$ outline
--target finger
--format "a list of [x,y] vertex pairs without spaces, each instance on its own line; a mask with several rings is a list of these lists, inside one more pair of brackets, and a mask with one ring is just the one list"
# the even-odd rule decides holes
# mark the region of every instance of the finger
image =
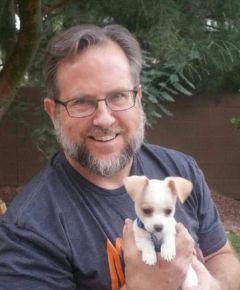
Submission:
[[191,241],[193,240],[187,229],[182,223],[178,223],[176,226],[176,239],[182,241],[183,239],[186,240],[191,240]]
[[133,224],[132,220],[126,218],[123,230],[123,249],[125,253],[127,253],[129,248],[133,245],[135,244],[135,240],[133,230]]
[[180,230],[181,231],[185,228],[183,224],[179,222],[179,223],[176,224],[176,231],[178,234]]
[[193,239],[186,228],[182,224],[178,223],[180,224],[177,224],[177,232],[178,230],[176,237],[176,248],[177,256],[179,257],[183,257],[187,258],[189,263],[190,263],[194,255],[195,250],[194,247],[195,243]]
[[131,219],[127,218],[126,220],[125,218],[125,221],[123,229],[123,235],[125,231],[130,230],[132,229],[133,223]]
[[207,274],[208,276],[208,271],[204,265],[204,264],[200,262],[195,258],[194,258],[192,262],[192,266],[194,270],[195,270],[197,275],[199,278],[200,281],[201,279],[201,277],[206,277]]
[[125,224],[123,230],[123,252],[125,263],[129,263],[131,261],[139,261],[141,258],[140,252],[137,248],[133,230],[133,223],[130,219],[126,219],[125,222]]
[[198,290],[203,289],[202,286],[206,284],[208,272],[204,265],[195,258],[194,258],[192,262],[192,267],[194,271],[195,271],[198,278],[198,284],[195,286],[189,287],[185,287],[181,289],[183,290]]
[[123,229],[123,238],[128,238],[129,234],[131,234],[133,225],[133,223],[131,219],[127,218],[125,221]]
[[183,224],[180,223],[176,225],[176,235],[178,236],[191,237],[191,236],[188,230]]
[[176,234],[178,235],[183,234],[181,235],[185,235],[189,234],[187,228],[181,223],[177,223],[176,226]]

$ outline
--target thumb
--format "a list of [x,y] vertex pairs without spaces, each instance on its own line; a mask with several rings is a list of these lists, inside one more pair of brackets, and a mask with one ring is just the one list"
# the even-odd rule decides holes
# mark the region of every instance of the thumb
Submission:
[[123,229],[123,244],[125,244],[125,246],[130,243],[131,243],[132,240],[134,240],[133,228],[133,224],[132,220],[127,218],[125,221],[125,223]]
[[137,249],[134,235],[133,228],[133,224],[132,220],[126,218],[125,223],[123,230],[123,247],[124,259],[126,260],[136,253],[137,251]]

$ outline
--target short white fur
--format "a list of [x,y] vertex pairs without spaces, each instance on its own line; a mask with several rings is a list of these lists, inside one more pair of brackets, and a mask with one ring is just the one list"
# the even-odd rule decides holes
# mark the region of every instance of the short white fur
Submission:
[[[176,254],[176,244],[175,240],[176,236],[176,232],[175,228],[176,222],[174,218],[175,209],[177,198],[183,203],[187,197],[191,194],[192,188],[192,183],[184,178],[178,177],[168,177],[163,180],[149,179],[144,176],[131,176],[125,178],[123,181],[124,185],[135,204],[135,210],[138,217],[144,225],[145,229],[140,228],[137,224],[137,220],[134,221],[133,228],[137,247],[142,253],[142,261],[149,265],[155,265],[157,262],[157,255],[151,236],[153,233],[161,242],[161,247],[160,254],[163,259],[169,262],[173,260]],[[198,281],[196,273],[190,264],[184,283],[183,283],[182,287],[191,287],[197,285]]]

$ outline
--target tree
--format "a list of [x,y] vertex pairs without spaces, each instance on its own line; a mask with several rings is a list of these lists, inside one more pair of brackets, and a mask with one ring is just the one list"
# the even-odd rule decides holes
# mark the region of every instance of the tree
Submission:
[[[0,27],[4,37],[2,37],[1,46],[1,50],[3,57],[3,67],[0,73],[0,121],[15,97],[18,86],[31,63],[35,55],[40,39],[42,30],[41,1],[39,0],[34,1],[26,0],[18,0],[15,4],[13,0],[8,1],[6,0],[1,2],[0,19]],[[15,15],[16,17],[15,6],[17,10],[20,20],[21,27],[18,33],[15,23]]]

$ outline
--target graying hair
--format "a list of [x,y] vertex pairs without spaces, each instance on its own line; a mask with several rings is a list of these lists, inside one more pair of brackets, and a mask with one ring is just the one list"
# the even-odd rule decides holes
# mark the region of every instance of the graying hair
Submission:
[[108,25],[104,27],[100,27],[95,25],[84,24],[82,25],[75,26],[60,33],[51,39],[47,47],[44,60],[44,75],[48,98],[58,98],[57,71],[59,62],[66,58],[80,53],[92,46],[105,44],[110,41],[112,41],[119,45],[127,56],[131,69],[132,78],[136,87],[140,82],[140,74],[142,66],[142,58],[139,43],[127,29],[119,25]]

